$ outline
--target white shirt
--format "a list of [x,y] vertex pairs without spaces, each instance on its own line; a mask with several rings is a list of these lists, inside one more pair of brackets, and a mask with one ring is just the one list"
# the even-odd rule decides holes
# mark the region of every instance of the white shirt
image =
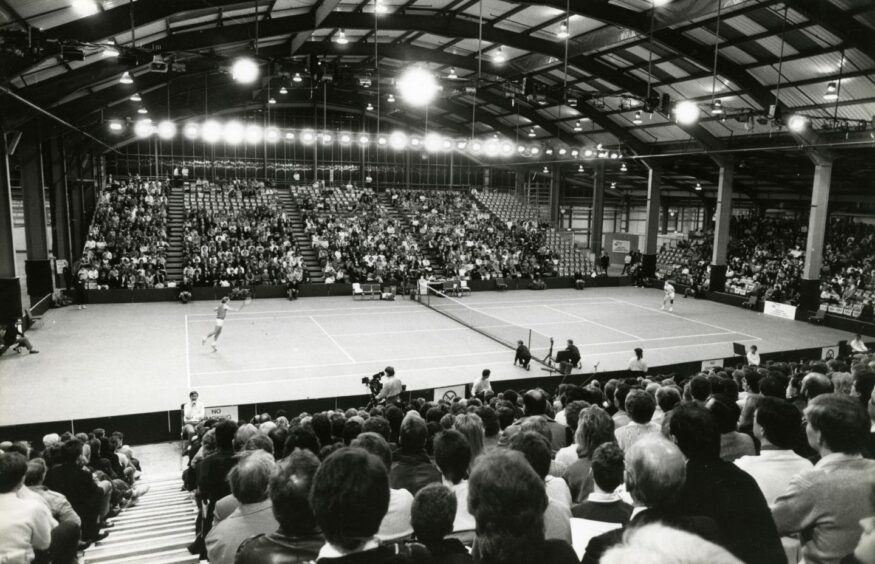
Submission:
[[849,342],[850,349],[854,352],[867,352],[868,349],[864,342],[860,339],[854,339]]
[[554,460],[563,464],[566,466],[570,466],[578,460],[577,448],[577,444],[573,442],[570,446],[559,449],[555,455]]
[[384,516],[376,536],[382,541],[389,541],[409,536],[413,534],[413,530],[410,520],[411,516],[411,512],[414,496],[406,489],[390,489],[390,497],[388,510]]
[[454,519],[453,532],[472,531],[476,529],[476,522],[473,516],[469,513],[467,507],[468,489],[468,480],[462,480],[457,484],[453,484],[449,481],[444,479],[443,484],[452,490],[456,497],[457,501],[456,515]]
[[791,450],[780,450],[764,449],[759,456],[743,456],[734,462],[738,467],[753,477],[759,486],[768,504],[773,504],[778,497],[786,491],[791,477],[813,467],[812,463],[806,459],[796,454]]
[[570,508],[572,504],[572,498],[569,486],[563,478],[548,475],[545,479],[546,491],[549,499],[566,506]]
[[200,401],[186,403],[184,407],[184,418],[185,422],[198,422],[204,419],[205,412],[205,408]]
[[46,503],[40,500],[22,497],[14,491],[7,493],[0,494],[0,539],[0,562],[14,564],[31,562],[34,557],[34,550],[47,550],[51,542],[51,529],[58,524],[52,517]]
[[483,378],[482,376],[473,382],[471,391],[471,395],[474,396],[487,391],[491,393],[492,389],[491,384],[488,378]]
[[651,422],[640,424],[633,421],[615,430],[615,435],[619,447],[625,451],[630,447],[642,436],[649,433],[661,433],[661,425]]
[[631,358],[628,363],[628,370],[635,372],[646,372],[648,368],[647,363],[643,359],[639,360],[637,356]]
[[760,355],[756,352],[747,352],[747,361],[749,365],[754,366],[760,366]]
[[668,298],[673,299],[674,299],[675,295],[675,289],[671,284],[667,283],[665,283],[664,288],[665,294]]

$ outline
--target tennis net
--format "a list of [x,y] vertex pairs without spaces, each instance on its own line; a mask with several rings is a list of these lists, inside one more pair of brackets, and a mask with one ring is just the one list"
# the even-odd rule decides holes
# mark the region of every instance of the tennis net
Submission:
[[467,305],[456,299],[434,288],[429,285],[427,294],[421,297],[421,302],[429,308],[449,318],[512,349],[516,349],[518,341],[523,341],[528,347],[535,359],[541,359],[546,356],[551,347],[550,337],[537,331],[514,324]]

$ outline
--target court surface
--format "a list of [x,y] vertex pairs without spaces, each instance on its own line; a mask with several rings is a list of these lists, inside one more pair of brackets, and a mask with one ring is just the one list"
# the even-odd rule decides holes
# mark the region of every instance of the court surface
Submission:
[[[214,326],[213,302],[90,305],[84,312],[70,307],[47,312],[43,326],[28,333],[42,354],[30,355],[5,354],[0,360],[0,425],[178,409],[190,389],[197,389],[208,406],[367,394],[360,380],[392,364],[409,390],[472,382],[484,367],[492,369],[494,381],[548,374],[533,362],[531,373],[512,366],[513,352],[508,347],[420,304],[406,299],[392,302],[356,301],[346,296],[297,300],[256,300],[242,311],[229,313],[217,352],[201,344],[202,337]],[[635,347],[642,347],[649,366],[731,356],[733,341],[759,345],[760,353],[832,345],[850,335],[836,330],[766,316],[704,300],[677,298],[674,313],[660,311],[662,290],[622,287],[570,290],[487,292],[465,296],[460,302],[474,309],[464,313],[480,320],[481,325],[509,340],[532,338],[533,354],[543,357],[548,337],[555,337],[557,352],[572,337],[582,352],[584,372],[624,369]]]

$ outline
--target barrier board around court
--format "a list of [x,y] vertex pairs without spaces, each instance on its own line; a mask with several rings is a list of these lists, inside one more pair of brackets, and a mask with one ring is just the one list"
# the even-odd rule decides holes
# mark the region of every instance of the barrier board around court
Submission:
[[451,400],[456,397],[465,398],[465,384],[459,384],[457,385],[435,388],[434,391],[433,401],[437,401],[444,399]]
[[712,368],[722,368],[724,365],[724,359],[712,359],[710,360],[706,360],[702,361],[701,366],[702,371],[707,371]]
[[227,419],[235,421],[239,420],[238,413],[238,405],[232,405],[230,406],[224,406],[206,407],[206,418]]
[[767,315],[787,319],[792,321],[795,320],[796,312],[797,307],[766,300],[764,303],[764,314]]

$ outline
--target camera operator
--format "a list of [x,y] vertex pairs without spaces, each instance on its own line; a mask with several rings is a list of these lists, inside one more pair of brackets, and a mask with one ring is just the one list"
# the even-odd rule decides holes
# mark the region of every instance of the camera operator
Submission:
[[391,366],[387,366],[384,371],[385,373],[385,379],[382,388],[376,398],[378,402],[394,403],[398,400],[403,390],[403,385],[399,379],[395,377],[395,369]]

